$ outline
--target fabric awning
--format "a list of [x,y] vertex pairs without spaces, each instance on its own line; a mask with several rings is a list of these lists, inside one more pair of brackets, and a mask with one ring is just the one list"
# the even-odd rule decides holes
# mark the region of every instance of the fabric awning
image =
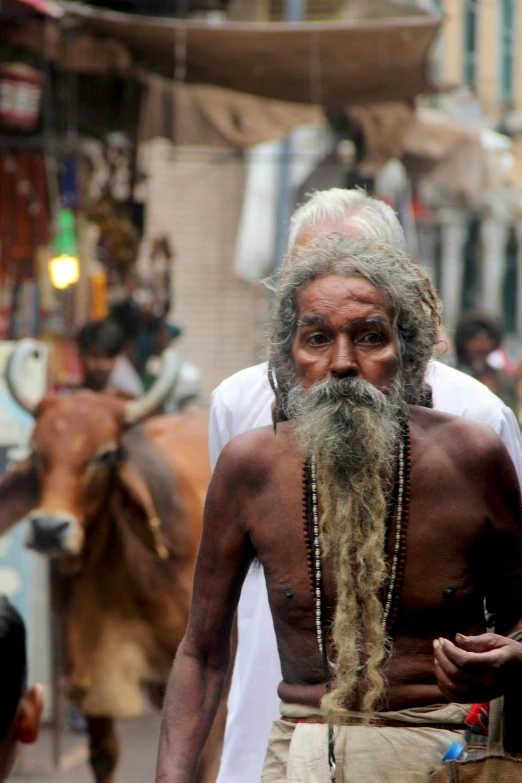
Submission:
[[20,6],[25,6],[29,10],[35,11],[43,15],[50,16],[56,18],[63,16],[64,11],[59,5],[51,0],[9,0],[9,1],[13,7]]
[[509,159],[511,155],[511,145],[509,139],[481,128],[464,124],[436,110],[424,109],[417,112],[415,120],[404,141],[403,160],[414,183],[420,184],[442,202],[453,192],[466,204],[472,206],[480,202],[485,192],[499,186],[504,186],[510,180]]
[[326,121],[322,109],[314,106],[276,101],[206,85],[187,85],[153,74],[143,74],[144,95],[141,105],[138,138],[142,142],[157,137],[166,138],[178,145],[202,146],[225,149],[246,149],[270,140],[283,138],[295,127],[301,125],[324,126]]
[[428,74],[428,54],[441,20],[425,14],[391,17],[385,19],[296,24],[284,23],[222,23],[216,24],[144,17],[102,10],[70,2],[61,2],[64,11],[92,33],[115,40],[126,45],[139,63],[172,78],[191,83],[209,84],[273,99],[327,106],[410,99],[431,89]]

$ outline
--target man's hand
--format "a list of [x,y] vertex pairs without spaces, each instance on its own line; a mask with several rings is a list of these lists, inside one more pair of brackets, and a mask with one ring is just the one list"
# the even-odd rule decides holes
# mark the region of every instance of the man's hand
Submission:
[[522,672],[522,644],[514,640],[492,633],[487,633],[478,636],[468,637],[457,633],[455,643],[445,638],[434,639],[434,653],[435,671],[440,689],[449,700],[457,703],[486,702],[503,694],[519,680],[518,672]]

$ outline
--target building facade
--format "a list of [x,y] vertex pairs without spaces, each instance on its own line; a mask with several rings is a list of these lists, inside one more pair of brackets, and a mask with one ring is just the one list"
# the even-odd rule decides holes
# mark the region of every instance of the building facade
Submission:
[[518,354],[518,338],[522,333],[522,190],[522,3],[517,0],[421,0],[422,8],[441,14],[444,20],[433,53],[433,74],[435,82],[448,88],[429,100],[430,105],[443,111],[450,122],[460,123],[463,128],[476,129],[484,138],[484,154],[491,169],[491,183],[469,200],[450,189],[436,195],[429,205],[432,209],[431,216],[419,222],[420,246],[424,262],[432,270],[444,303],[446,324],[453,329],[462,310],[479,307],[496,315],[503,323]]

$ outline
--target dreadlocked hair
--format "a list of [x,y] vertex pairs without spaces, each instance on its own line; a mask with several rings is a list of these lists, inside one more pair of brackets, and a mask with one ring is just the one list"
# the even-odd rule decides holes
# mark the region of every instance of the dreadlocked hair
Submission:
[[349,239],[340,234],[323,235],[313,243],[301,248],[294,247],[286,257],[277,279],[265,282],[276,294],[269,343],[269,378],[275,397],[272,413],[274,429],[278,422],[288,419],[287,403],[288,391],[297,383],[292,349],[297,327],[298,293],[307,285],[317,279],[331,275],[352,276],[364,278],[374,285],[381,294],[389,311],[399,348],[399,359],[403,382],[404,402],[408,405],[432,406],[432,393],[425,381],[426,368],[432,356],[441,320],[441,304],[431,280],[425,270],[404,252],[382,242]]

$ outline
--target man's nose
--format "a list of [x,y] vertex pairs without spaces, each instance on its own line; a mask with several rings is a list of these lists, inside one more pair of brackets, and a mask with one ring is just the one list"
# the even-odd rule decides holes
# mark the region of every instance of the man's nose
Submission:
[[356,358],[354,347],[348,339],[345,339],[340,341],[333,346],[330,365],[330,373],[334,378],[355,377],[359,376],[359,369]]

